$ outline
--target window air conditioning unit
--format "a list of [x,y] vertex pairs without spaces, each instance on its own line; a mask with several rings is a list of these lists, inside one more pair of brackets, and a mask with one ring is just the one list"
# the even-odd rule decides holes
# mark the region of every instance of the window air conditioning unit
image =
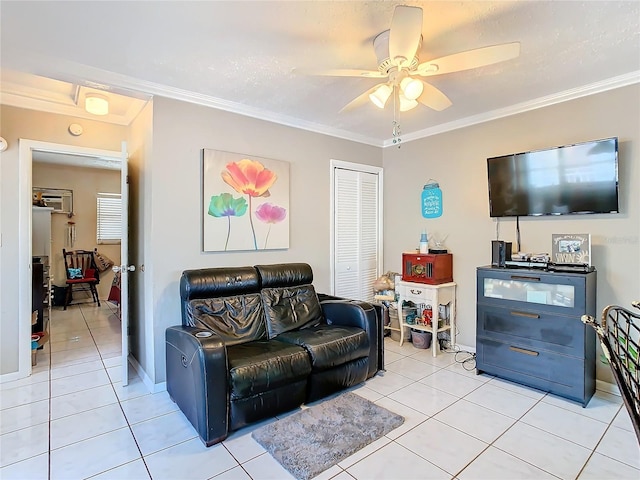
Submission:
[[60,213],[69,214],[73,213],[73,190],[36,187],[33,187],[33,204],[38,205],[39,196],[44,203],[45,204],[40,206],[45,206],[53,208],[53,213]]

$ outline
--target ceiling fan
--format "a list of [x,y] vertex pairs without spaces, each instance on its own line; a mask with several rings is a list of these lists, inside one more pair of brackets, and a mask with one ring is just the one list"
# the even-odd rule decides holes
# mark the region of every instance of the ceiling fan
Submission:
[[394,113],[397,109],[402,112],[413,109],[420,103],[439,112],[451,106],[451,101],[442,91],[418,77],[427,77],[471,69],[504,61],[518,57],[520,52],[520,42],[514,42],[465,51],[420,63],[418,55],[422,40],[422,25],[423,17],[422,8],[402,5],[397,5],[394,11],[390,29],[383,32],[376,36],[373,42],[378,62],[378,70],[340,69],[302,72],[312,75],[382,78],[387,80],[365,91],[342,108],[341,112],[347,111],[364,104],[369,100],[380,108],[384,108],[390,97],[394,96]]

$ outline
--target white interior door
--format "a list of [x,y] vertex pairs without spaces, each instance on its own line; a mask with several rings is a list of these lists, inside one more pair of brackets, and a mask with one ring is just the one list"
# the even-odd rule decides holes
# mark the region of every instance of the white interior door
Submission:
[[122,164],[121,171],[121,222],[122,228],[121,237],[120,296],[122,351],[122,386],[128,385],[129,330],[129,312],[128,297],[129,273],[135,270],[134,265],[129,265],[128,250],[128,206],[129,200],[128,167],[128,158],[126,142],[122,142],[121,159]]
[[332,175],[333,191],[332,200],[333,222],[332,226],[333,248],[332,256],[333,260],[332,289],[334,295],[349,298],[367,301],[373,301],[373,284],[382,272],[382,169],[363,165],[333,161],[332,166]]

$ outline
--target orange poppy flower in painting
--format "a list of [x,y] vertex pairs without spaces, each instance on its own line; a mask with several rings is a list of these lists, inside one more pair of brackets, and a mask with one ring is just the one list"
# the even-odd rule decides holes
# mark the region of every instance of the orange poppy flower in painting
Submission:
[[222,171],[222,179],[235,190],[240,193],[246,194],[252,197],[269,197],[269,188],[274,184],[277,179],[277,175],[273,172],[267,169],[258,161],[247,159],[243,159],[237,162],[231,162],[226,165],[226,171]]

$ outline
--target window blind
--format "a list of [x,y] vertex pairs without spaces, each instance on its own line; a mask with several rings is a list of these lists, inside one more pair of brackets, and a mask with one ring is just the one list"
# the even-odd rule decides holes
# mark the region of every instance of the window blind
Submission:
[[122,229],[121,214],[121,195],[110,193],[97,193],[97,244],[112,243],[116,243],[120,242]]

